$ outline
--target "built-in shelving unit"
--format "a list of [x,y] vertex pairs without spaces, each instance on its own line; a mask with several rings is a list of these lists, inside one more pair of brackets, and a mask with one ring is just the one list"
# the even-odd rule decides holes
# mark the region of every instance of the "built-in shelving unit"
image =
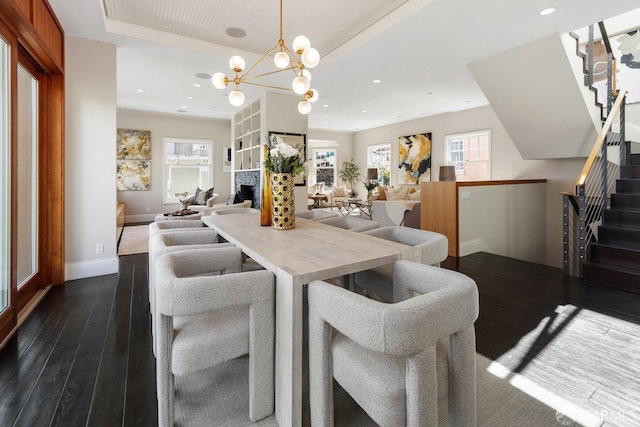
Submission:
[[259,99],[241,110],[234,115],[234,134],[233,138],[234,144],[234,156],[233,163],[235,171],[244,170],[253,170],[260,169],[261,161],[261,100]]

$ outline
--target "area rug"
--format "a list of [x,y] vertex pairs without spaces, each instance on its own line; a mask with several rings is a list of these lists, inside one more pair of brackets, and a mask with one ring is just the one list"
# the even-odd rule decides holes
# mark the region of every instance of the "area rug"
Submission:
[[138,225],[136,226],[125,226],[123,230],[118,249],[118,256],[146,253],[148,252],[149,225]]
[[[248,357],[244,356],[224,363],[213,368],[186,377],[176,377],[176,426],[209,426],[214,425],[237,426],[278,426],[274,414],[253,425],[248,417]],[[481,355],[477,355],[477,413],[479,426],[531,426],[529,427],[580,425],[600,425],[600,420],[591,418],[571,405],[565,407],[572,417],[542,402],[556,397],[551,393],[536,387],[523,388],[522,379],[512,375],[506,378],[493,372],[501,370],[494,362]],[[335,426],[377,426],[363,410],[334,382],[334,404]],[[447,426],[446,406],[441,404],[439,426]],[[308,402],[303,412],[303,426],[310,426]],[[306,396],[303,401],[307,402]]]

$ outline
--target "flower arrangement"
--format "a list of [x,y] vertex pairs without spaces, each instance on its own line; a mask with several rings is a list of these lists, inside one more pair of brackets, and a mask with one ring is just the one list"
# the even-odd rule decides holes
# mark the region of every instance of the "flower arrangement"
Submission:
[[270,142],[268,145],[268,154],[265,159],[264,165],[267,170],[272,173],[290,173],[294,175],[302,173],[305,169],[305,163],[303,158],[298,149],[288,144],[281,139],[274,135],[272,135]]
[[368,190],[366,191],[371,191],[373,190],[379,185],[377,181],[369,180],[365,180],[364,183],[364,187]]

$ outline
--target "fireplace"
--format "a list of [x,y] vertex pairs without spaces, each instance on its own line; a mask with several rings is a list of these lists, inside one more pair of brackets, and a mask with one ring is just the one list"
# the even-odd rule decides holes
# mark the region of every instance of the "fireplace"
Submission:
[[252,200],[252,208],[259,208],[260,204],[260,172],[256,170],[249,170],[247,171],[236,171],[235,176],[235,191],[241,195],[244,200]]

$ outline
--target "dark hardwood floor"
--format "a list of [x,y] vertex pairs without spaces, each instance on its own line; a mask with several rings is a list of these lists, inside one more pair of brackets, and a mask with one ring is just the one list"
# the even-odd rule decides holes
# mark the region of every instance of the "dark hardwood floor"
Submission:
[[[156,406],[154,360],[152,353],[147,291],[147,254],[120,257],[120,274],[73,281],[52,289],[18,331],[0,352],[0,426],[82,426],[156,426]],[[442,267],[460,271],[476,280],[480,293],[480,316],[476,324],[478,352],[492,359],[496,359],[517,345],[524,336],[536,328],[545,317],[553,316],[558,305],[569,304],[628,321],[640,329],[640,297],[626,292],[584,284],[575,279],[567,280],[558,269],[483,253],[479,253],[459,259],[448,259]],[[536,351],[532,351],[520,363],[525,365],[536,357]]]

